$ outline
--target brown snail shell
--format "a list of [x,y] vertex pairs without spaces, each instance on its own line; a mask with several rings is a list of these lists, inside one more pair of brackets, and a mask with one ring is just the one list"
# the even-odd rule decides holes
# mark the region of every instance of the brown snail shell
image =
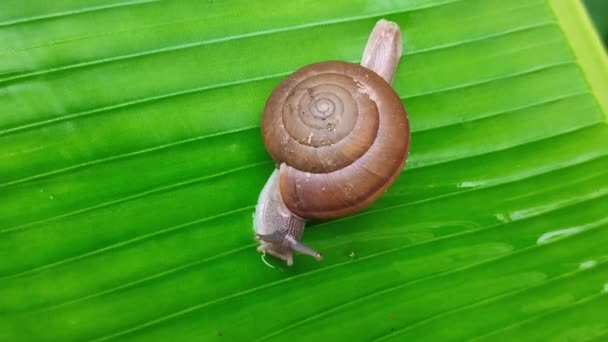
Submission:
[[403,168],[409,148],[410,130],[406,112],[399,97],[385,80],[374,72],[360,65],[341,61],[330,61],[308,65],[296,71],[276,87],[267,101],[262,118],[262,134],[265,146],[276,163],[280,165],[279,190],[285,205],[294,214],[305,219],[324,219],[340,217],[361,210],[379,198],[394,181]]

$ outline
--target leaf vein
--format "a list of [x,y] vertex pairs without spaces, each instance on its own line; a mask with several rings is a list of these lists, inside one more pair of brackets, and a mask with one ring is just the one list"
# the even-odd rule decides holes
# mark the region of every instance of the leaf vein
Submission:
[[[354,260],[336,264],[317,270],[305,273],[292,277],[258,286],[247,290],[237,292],[233,294],[195,305],[189,307],[135,326],[131,328],[123,330],[94,339],[94,341],[103,341],[139,331],[169,320],[194,312],[209,306],[215,304],[246,295],[287,282],[329,270],[385,255],[413,247],[417,245],[412,245],[404,247],[399,247]],[[547,246],[535,244],[531,246],[520,249],[512,253],[478,262],[454,269],[443,271],[427,276],[419,278],[379,291],[377,294],[384,293],[409,286],[423,281],[461,272],[465,272],[471,269],[485,265],[523,253]],[[579,236],[598,229],[599,228],[591,228],[563,238],[563,240],[568,240],[575,236]],[[454,237],[452,236],[442,238],[434,239],[427,242],[428,243]],[[505,225],[507,223],[500,223],[484,229]],[[467,234],[480,231],[478,230],[467,232]]]
[[[293,72],[293,70],[289,71],[230,81],[186,89],[145,98],[134,100],[112,105],[92,109],[80,112],[60,116],[53,118],[29,123],[7,128],[0,130],[0,136],[29,129],[43,126],[67,120],[88,116],[121,108],[139,105],[146,103],[179,96],[187,95],[220,88],[238,85],[287,76]],[[525,26],[518,29],[514,29],[470,40],[464,40],[427,49],[421,50],[421,53],[430,52],[443,49],[448,49],[463,45],[477,43],[520,32],[543,27],[550,25],[545,23],[539,25]],[[423,94],[409,95],[403,97],[409,97],[422,96]],[[404,56],[418,54],[416,52],[404,54]],[[352,60],[349,62],[358,63],[360,60]],[[4,80],[0,79],[1,83],[9,79]]]
[[[390,253],[416,247],[422,245],[431,245],[440,241],[447,240],[453,238],[474,234],[510,224],[503,222],[496,223],[473,229],[436,238],[426,241],[373,254],[368,257]],[[154,279],[160,278],[157,273],[116,287],[91,294],[54,305],[49,308],[55,308],[64,306],[68,304],[72,304],[103,295],[107,294]],[[551,213],[577,204],[595,201],[607,195],[608,191],[604,193],[598,194],[594,196],[588,196],[578,200],[569,202],[564,205],[554,207],[550,210],[526,217],[521,220],[525,220],[540,216],[547,215]],[[149,234],[145,237],[137,237],[132,239],[128,242],[116,244],[104,247],[100,252],[103,253],[115,248],[124,246],[130,243],[143,240],[167,232],[172,232],[190,225],[206,219],[200,219],[195,221],[186,223],[179,226],[174,226],[166,229],[162,232]],[[464,192],[435,197],[434,199],[439,199],[447,197],[455,197],[467,192],[474,192],[488,190],[485,188],[474,190],[468,190]],[[161,274],[168,275],[187,268],[182,266],[163,271]],[[228,216],[255,207],[252,206],[233,210]],[[413,205],[434,200],[432,199],[424,199],[426,200],[410,202],[408,205]],[[253,248],[256,244],[245,245],[242,249]],[[386,207],[381,211],[389,211],[395,209],[395,207]],[[73,257],[72,259],[77,260],[81,259],[87,255]],[[187,265],[195,266],[201,264],[198,262],[194,262]],[[219,254],[226,256],[231,253],[223,252]],[[233,249],[236,252],[241,251],[241,247]],[[319,227],[328,223],[322,223],[314,227]],[[332,268],[339,264],[335,264],[327,267]],[[323,268],[318,270],[312,271],[313,273],[325,269]],[[97,251],[93,251],[89,254],[97,254]],[[50,268],[54,265],[50,265],[44,268]],[[345,264],[350,263],[351,261],[343,263]],[[539,193],[544,190],[538,190]],[[572,235],[578,235],[580,232]],[[13,276],[8,277],[13,278]]]
[[139,5],[161,1],[159,0],[132,0],[124,2],[112,4],[93,6],[54,13],[40,15],[9,20],[0,23],[0,27],[5,27],[20,24],[49,19],[56,19],[61,17],[72,16],[86,13],[102,11],[116,8],[123,7]]

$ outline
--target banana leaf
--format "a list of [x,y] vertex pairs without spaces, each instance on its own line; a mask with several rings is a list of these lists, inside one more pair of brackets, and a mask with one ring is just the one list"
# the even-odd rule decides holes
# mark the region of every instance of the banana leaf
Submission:
[[[143,341],[378,340],[604,340],[608,339],[608,65],[600,43],[579,0],[401,0],[390,1],[98,0],[19,1],[0,1],[0,341],[139,340]],[[403,172],[380,200],[362,212],[331,221],[310,223],[302,240],[325,254],[323,262],[297,255],[293,268],[257,253],[252,228],[252,216],[259,192],[275,166],[263,146],[259,126],[266,97],[283,78],[306,64],[326,60],[359,61],[371,28],[381,17],[399,23],[403,33],[403,55],[393,85],[408,111],[412,129],[411,152]]]
[[603,38],[604,48],[608,47],[608,2],[601,0],[585,0],[584,3],[587,10],[600,36],[600,38]]

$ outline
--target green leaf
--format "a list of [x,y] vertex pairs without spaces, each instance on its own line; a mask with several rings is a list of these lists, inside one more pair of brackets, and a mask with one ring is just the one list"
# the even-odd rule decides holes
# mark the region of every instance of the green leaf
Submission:
[[[144,0],[32,1],[4,0],[0,6],[0,341],[138,340],[430,340],[602,340],[608,338],[608,126],[608,63],[579,1],[562,0],[256,1]],[[303,65],[322,60],[358,61],[373,25],[380,17],[398,22],[403,31],[404,53],[394,84],[409,113],[413,131],[411,151],[404,173],[380,200],[362,213],[332,221],[311,223],[303,241],[326,254],[322,263],[300,255],[291,269],[256,253],[251,218],[259,192],[274,167],[259,136],[260,114],[269,93],[282,78]]]
[[608,46],[608,2],[601,0],[584,0],[584,3],[595,26],[597,30],[601,37],[603,37],[605,47]]

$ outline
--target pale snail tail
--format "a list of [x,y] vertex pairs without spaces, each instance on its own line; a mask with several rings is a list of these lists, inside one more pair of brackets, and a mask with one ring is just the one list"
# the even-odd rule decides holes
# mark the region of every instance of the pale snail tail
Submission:
[[308,255],[313,257],[317,260],[319,261],[323,258],[322,254],[301,243],[301,242],[290,236],[287,236],[288,241],[292,249],[302,254]]
[[396,23],[381,19],[376,24],[367,42],[362,58],[361,65],[372,70],[382,77],[387,83],[391,84],[399,62],[402,52],[402,37],[399,27]]

